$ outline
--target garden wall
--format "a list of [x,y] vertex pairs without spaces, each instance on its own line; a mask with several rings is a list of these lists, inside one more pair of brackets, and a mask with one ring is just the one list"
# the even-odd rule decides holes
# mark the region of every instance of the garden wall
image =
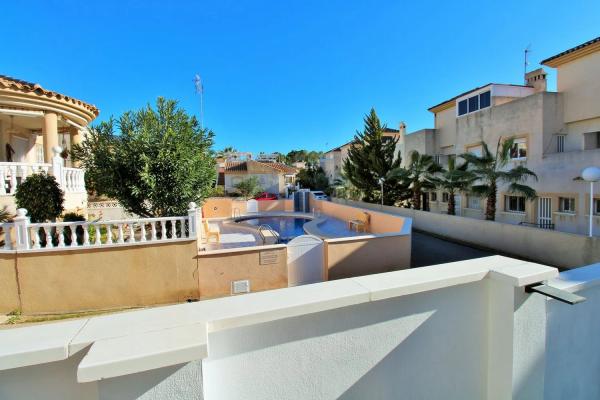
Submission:
[[383,206],[375,204],[339,199],[333,199],[335,203],[382,211],[386,213],[412,218],[414,228],[459,242],[494,250],[509,255],[563,268],[573,268],[594,263],[600,261],[600,237],[591,238],[581,235],[496,222],[475,219],[390,206]]
[[254,247],[200,252],[198,256],[198,266],[200,298],[205,299],[232,295],[232,281],[249,280],[251,292],[288,287],[287,258],[287,247],[283,245]]

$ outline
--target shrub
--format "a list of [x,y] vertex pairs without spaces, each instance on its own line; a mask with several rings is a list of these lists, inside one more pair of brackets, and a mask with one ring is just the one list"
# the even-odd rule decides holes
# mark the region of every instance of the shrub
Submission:
[[[69,222],[86,221],[85,217],[74,212],[64,213],[63,220],[65,222]],[[66,245],[71,245],[72,241],[71,234],[72,236],[72,231],[70,227],[66,227],[63,231],[64,240]],[[84,230],[82,226],[77,226],[76,229],[77,244],[82,246],[83,242]]]
[[54,176],[48,175],[44,173],[29,175],[17,188],[15,196],[17,207],[27,209],[31,222],[41,222],[54,221],[63,213],[64,194]]

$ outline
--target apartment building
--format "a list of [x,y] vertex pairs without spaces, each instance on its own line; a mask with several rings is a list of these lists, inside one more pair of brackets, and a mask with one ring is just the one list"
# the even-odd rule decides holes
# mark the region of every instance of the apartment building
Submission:
[[[343,165],[344,162],[348,156],[348,152],[351,146],[355,142],[353,140],[340,146],[334,148],[324,153],[323,157],[320,161],[320,165],[323,169],[331,184],[342,177]],[[383,136],[389,140],[399,138],[400,134],[400,130],[404,127],[402,123],[399,130],[385,127]]]
[[[531,224],[574,233],[586,233],[589,219],[589,184],[573,180],[588,166],[600,166],[600,36],[542,61],[542,65],[557,69],[557,92],[548,92],[546,86],[546,73],[543,68],[526,73],[524,85],[490,83],[470,90],[429,108],[434,115],[434,129],[424,129],[408,134],[400,129],[399,149],[405,161],[412,150],[432,155],[444,166],[449,158],[467,152],[480,153],[484,141],[494,153],[499,139],[513,138],[515,143],[511,153],[511,166],[523,165],[535,172],[540,180],[527,182],[538,192],[538,198],[532,201],[506,192],[506,188],[499,188],[496,220],[501,222]],[[484,219],[485,200],[463,194],[456,197],[457,215]],[[448,194],[437,191],[425,194],[424,202],[433,212],[447,212]],[[600,192],[594,196],[594,229],[600,233]]]

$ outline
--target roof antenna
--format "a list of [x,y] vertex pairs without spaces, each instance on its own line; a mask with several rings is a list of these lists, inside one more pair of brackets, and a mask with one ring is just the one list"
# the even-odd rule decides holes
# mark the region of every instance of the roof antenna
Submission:
[[532,52],[531,48],[531,44],[530,44],[525,48],[524,53],[524,82],[526,86],[527,84],[527,80],[525,76],[526,76],[527,72],[527,68],[529,64],[528,59],[528,54]]
[[196,94],[200,94],[200,119],[201,129],[203,129],[203,113],[204,115],[203,106],[203,94],[204,90],[202,82],[199,74],[196,74],[193,80],[195,87]]

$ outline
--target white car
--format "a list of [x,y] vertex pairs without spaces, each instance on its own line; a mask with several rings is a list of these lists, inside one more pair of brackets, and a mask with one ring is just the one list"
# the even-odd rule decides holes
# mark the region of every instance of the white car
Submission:
[[328,196],[322,191],[311,191],[311,193],[316,200],[329,200]]

